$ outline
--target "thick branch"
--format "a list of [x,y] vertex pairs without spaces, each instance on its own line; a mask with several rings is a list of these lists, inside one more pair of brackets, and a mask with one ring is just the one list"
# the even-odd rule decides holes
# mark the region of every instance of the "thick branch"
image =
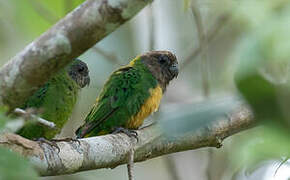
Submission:
[[37,39],[30,44],[21,52],[14,57],[5,65],[0,70],[0,105],[5,104],[9,105],[11,109],[18,107],[24,102],[26,98],[32,94],[38,87],[51,77],[51,75],[69,63],[74,58],[79,56],[122,24],[130,19],[146,5],[153,0],[87,0],[73,11],[70,13]]
[[[133,140],[126,135],[122,134],[101,136],[83,139],[80,140],[80,144],[77,142],[61,142],[57,143],[61,152],[47,144],[41,144],[41,146],[37,143],[13,134],[4,134],[0,139],[0,143],[5,146],[26,156],[34,165],[40,174],[44,176],[73,173],[86,170],[105,168],[112,168],[127,162],[128,158],[128,154],[132,146]],[[166,154],[182,151],[195,149],[203,147],[220,147],[222,140],[231,135],[253,126],[254,122],[252,114],[247,107],[241,106],[229,115],[229,118],[220,119],[212,122],[195,131],[188,132],[170,137],[164,135],[158,126],[154,125],[138,131],[139,142],[135,146],[135,154],[134,158],[137,162],[142,161]]]

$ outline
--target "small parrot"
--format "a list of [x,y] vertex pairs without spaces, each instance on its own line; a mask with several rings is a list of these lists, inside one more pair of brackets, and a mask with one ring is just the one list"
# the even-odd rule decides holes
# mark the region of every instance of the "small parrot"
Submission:
[[94,136],[117,132],[122,132],[127,134],[128,136],[137,135],[135,131],[141,126],[145,118],[149,116],[152,113],[158,110],[161,99],[165,91],[167,86],[172,79],[177,77],[178,73],[178,63],[175,55],[167,51],[152,51],[139,56],[138,56],[127,65],[121,67],[112,73],[106,82],[103,88],[91,110],[88,114],[85,120],[85,124],[80,127],[76,132],[77,138],[89,137]]
[[34,122],[29,121],[16,133],[26,138],[31,139],[41,139],[39,138],[52,139],[55,135],[59,134],[62,128],[69,118],[72,112],[74,106],[77,100],[79,90],[84,87],[90,83],[89,71],[87,65],[80,60],[76,59],[71,63],[61,70],[53,77],[41,87],[31,96],[28,99],[24,104],[22,108],[35,108],[43,110],[41,117],[47,120],[55,123],[56,127],[54,130],[50,128]]

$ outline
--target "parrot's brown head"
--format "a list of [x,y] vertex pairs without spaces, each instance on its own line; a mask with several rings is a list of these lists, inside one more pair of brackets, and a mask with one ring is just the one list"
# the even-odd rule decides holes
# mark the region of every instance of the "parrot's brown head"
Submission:
[[167,86],[172,79],[177,77],[179,72],[178,68],[178,64],[176,56],[172,53],[168,51],[151,51],[147,53],[140,56],[141,61],[145,64],[153,75],[158,81],[163,91],[165,91]]
[[82,88],[90,84],[90,81],[89,70],[87,66],[87,64],[80,60],[76,59],[70,64],[70,65],[68,69],[68,73],[71,78]]

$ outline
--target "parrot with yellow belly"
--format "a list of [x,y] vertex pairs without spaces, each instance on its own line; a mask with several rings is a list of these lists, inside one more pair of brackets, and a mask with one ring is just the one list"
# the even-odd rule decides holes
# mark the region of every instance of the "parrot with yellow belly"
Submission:
[[175,55],[168,51],[151,51],[135,58],[127,65],[121,67],[112,73],[100,93],[95,103],[85,119],[85,123],[76,131],[77,138],[88,137],[102,135],[118,131],[125,133],[130,136],[141,126],[145,118],[149,116],[152,113],[158,110],[161,99],[166,90],[167,86],[172,79],[177,77],[178,73],[178,63]]

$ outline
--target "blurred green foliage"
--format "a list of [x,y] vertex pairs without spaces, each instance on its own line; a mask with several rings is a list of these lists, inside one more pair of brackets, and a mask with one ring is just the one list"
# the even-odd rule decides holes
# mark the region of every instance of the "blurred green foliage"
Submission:
[[289,1],[287,0],[254,0],[234,1],[230,0],[230,6],[228,6],[232,9],[233,19],[234,25],[237,27],[242,28],[242,30],[252,30],[257,28],[261,28],[261,26],[269,21],[274,18],[283,11],[289,8]]
[[184,11],[186,11],[190,8],[191,2],[191,0],[183,0],[184,6]]
[[[205,29],[210,30],[220,14],[230,14],[231,20],[224,28],[213,43],[209,44],[209,52],[211,80],[211,93],[216,94],[229,95],[235,93],[232,70],[235,62],[239,61],[235,75],[235,82],[237,89],[254,110],[257,118],[265,126],[245,132],[241,139],[233,138],[234,142],[229,148],[236,165],[254,163],[258,162],[264,159],[285,156],[289,156],[290,149],[289,144],[289,120],[290,114],[288,110],[290,106],[289,68],[290,46],[290,2],[286,0],[245,0],[241,1],[231,0],[185,0],[181,1],[171,0],[153,1],[155,12],[154,17],[156,21],[155,26],[156,30],[155,41],[157,48],[170,50],[177,54],[180,64],[198,45],[196,26],[190,13],[190,6],[194,4],[200,8]],[[55,23],[57,19],[61,18],[69,11],[85,0],[12,0],[8,1],[0,0],[0,54],[4,56],[2,61],[11,57]],[[162,122],[170,134],[176,132],[192,131],[216,120],[235,107],[231,100],[221,100],[228,104],[222,104],[217,101],[206,101],[202,104],[196,105],[192,103],[201,99],[200,66],[202,62],[197,60],[182,70],[177,80],[169,86],[163,101],[161,109],[164,120]],[[98,47],[104,48],[109,53],[113,53],[125,63],[132,57],[147,50],[147,28],[150,24],[144,21],[148,16],[146,9],[131,21],[98,44]],[[94,80],[93,85],[83,91],[78,111],[74,116],[73,124],[83,118],[92,103],[104,81],[113,68],[107,59],[90,50],[82,56],[90,65],[90,69]],[[7,120],[4,114],[5,110],[0,110],[0,129]],[[5,166],[11,167],[0,161],[1,176]],[[179,103],[171,109],[164,104]],[[16,171],[29,172],[24,169]],[[189,101],[191,105],[183,103]],[[71,126],[68,131],[75,127]],[[182,34],[178,31],[182,29]],[[232,50],[236,47],[236,52]]]
[[[264,120],[269,119],[287,126],[290,127],[290,122],[288,116],[283,112],[285,111],[283,99],[289,100],[290,94],[290,83],[287,79],[289,62],[290,60],[290,36],[289,32],[290,28],[289,22],[290,18],[289,8],[284,7],[278,11],[274,11],[272,17],[261,24],[261,27],[257,28],[249,33],[247,37],[235,56],[241,60],[236,74],[235,81],[238,89],[253,108],[259,120]],[[275,70],[276,66],[279,70]]]
[[[24,0],[20,1],[16,0],[12,0],[11,4],[14,8],[15,14],[18,15],[12,17],[13,22],[26,33],[34,37],[39,35],[45,31],[51,26],[59,19],[63,17],[70,11],[85,0],[52,0],[48,1],[28,0]],[[1,11],[5,13],[5,10]],[[31,23],[36,22],[38,23]]]
[[[11,0],[9,3],[4,1],[0,1],[0,48],[3,48],[3,51],[9,47],[10,40],[8,36],[13,28],[21,29],[21,34],[33,38],[38,36],[52,26],[56,21],[64,16],[78,5],[85,0],[51,0],[47,1],[29,0],[24,0],[20,1],[16,0]],[[8,150],[0,147],[0,180],[19,180],[17,179],[31,180],[38,179],[37,174],[27,160],[19,155]],[[5,115],[8,108],[0,107],[0,131],[2,130],[6,123],[10,119]],[[14,35],[17,37],[17,34]]]
[[[237,156],[239,164],[242,158],[247,163],[259,162],[263,159],[286,157],[290,157],[290,143],[289,139],[290,135],[290,115],[289,111],[290,99],[289,62],[290,64],[290,36],[289,32],[290,28],[290,2],[282,0],[278,1],[244,1],[236,14],[236,20],[242,20],[248,23],[250,28],[244,34],[242,40],[233,57],[240,60],[235,77],[235,82],[238,89],[241,94],[251,106],[254,111],[256,118],[262,127],[257,129],[254,133],[247,134],[240,143],[239,147],[244,147],[236,153],[244,155],[243,157]],[[252,3],[252,7],[248,5]],[[235,22],[240,24],[240,21]],[[244,3],[248,4],[246,7]]]
[[35,180],[39,178],[37,178],[37,174],[35,171],[26,159],[19,155],[7,149],[1,147],[0,150],[0,155],[1,153],[0,160],[0,180]]
[[[17,180],[21,179],[26,180],[32,180],[37,179],[37,174],[35,171],[26,159],[16,153],[15,153],[10,150],[0,147],[0,155],[1,153],[0,160],[0,180]],[[6,115],[8,108],[4,107],[0,107],[0,132],[4,127],[6,123],[10,120]]]
[[242,166],[255,167],[259,163],[263,162],[264,160],[271,159],[281,159],[284,157],[290,157],[290,148],[289,137],[284,131],[284,133],[279,130],[279,128],[274,128],[270,126],[262,126],[253,130],[247,131],[246,135],[240,137],[238,141],[234,141],[231,149],[234,153],[231,154],[231,157],[237,166]]
[[6,123],[9,119],[10,118],[6,116],[6,111],[7,113],[8,108],[3,106],[0,106],[0,133],[1,131],[4,127]]

